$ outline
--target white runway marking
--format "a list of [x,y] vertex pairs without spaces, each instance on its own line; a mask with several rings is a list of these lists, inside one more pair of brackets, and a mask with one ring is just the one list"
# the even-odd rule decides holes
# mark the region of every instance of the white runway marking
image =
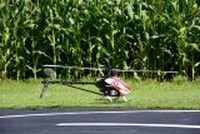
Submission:
[[129,123],[100,123],[93,122],[89,123],[62,123],[56,124],[56,126],[61,127],[155,127],[170,128],[185,128],[196,129],[200,129],[200,125],[188,125],[172,124],[145,124]]
[[87,111],[71,112],[57,112],[43,113],[27,114],[10,115],[4,115],[0,116],[0,119],[13,118],[22,118],[37,117],[54,116],[71,115],[81,115],[98,114],[120,114],[137,113],[200,113],[200,110],[127,110],[125,111]]

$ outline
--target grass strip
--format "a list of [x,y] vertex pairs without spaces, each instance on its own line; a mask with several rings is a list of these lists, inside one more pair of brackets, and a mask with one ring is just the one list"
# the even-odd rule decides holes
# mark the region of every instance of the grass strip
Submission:
[[[89,93],[79,89],[61,85],[50,85],[44,97],[41,100],[39,97],[41,91],[42,85],[39,80],[19,81],[5,80],[0,82],[0,109],[21,109],[28,108],[32,109],[47,108],[105,108],[117,108],[140,109],[200,109],[200,82],[184,82],[180,83],[170,82],[164,82],[160,83],[153,80],[142,81],[138,82],[131,80],[127,81],[132,88],[132,94],[128,97],[129,101],[125,102],[121,99],[111,102],[95,94]],[[100,91],[93,85],[76,85],[80,88],[93,91]]]

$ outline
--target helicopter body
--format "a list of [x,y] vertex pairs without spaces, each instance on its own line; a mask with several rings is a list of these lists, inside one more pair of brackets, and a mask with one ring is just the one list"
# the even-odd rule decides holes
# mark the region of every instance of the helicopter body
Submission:
[[131,88],[127,85],[129,84],[127,84],[119,78],[117,77],[107,77],[109,78],[104,78],[97,80],[95,84],[100,90],[104,95],[106,97],[111,101],[114,100],[110,97],[123,97],[123,98],[126,102],[127,100],[126,96],[130,94],[131,92]]
[[95,84],[100,90],[102,92],[106,95],[113,96],[121,96],[128,95],[130,92],[130,87],[124,82],[119,78],[117,77],[108,77],[108,78],[97,80]]

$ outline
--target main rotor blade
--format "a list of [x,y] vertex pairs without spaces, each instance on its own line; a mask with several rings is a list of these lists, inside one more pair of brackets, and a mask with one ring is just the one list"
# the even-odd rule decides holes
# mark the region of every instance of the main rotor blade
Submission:
[[[95,84],[95,82],[91,82],[79,81],[74,81],[60,80],[48,80],[49,85],[50,84],[61,84],[65,85],[76,84],[84,85],[89,84],[93,84],[91,85]],[[44,80],[40,82],[43,84],[47,83],[45,80]]]
[[[165,73],[172,74],[177,74],[180,72],[178,71],[170,71],[154,70],[140,70],[126,69],[122,69],[110,68],[110,71],[115,72],[123,72],[136,73],[134,72],[139,73],[162,73],[167,74]],[[57,65],[43,65],[43,67],[53,68],[57,68],[72,69],[84,70],[97,71],[103,71],[107,68],[103,68],[87,67],[83,67],[73,66]]]
[[48,68],[59,68],[68,69],[72,69],[85,70],[98,71],[104,70],[104,68],[100,68],[86,67],[82,67],[72,66],[58,65],[43,65],[43,67]]

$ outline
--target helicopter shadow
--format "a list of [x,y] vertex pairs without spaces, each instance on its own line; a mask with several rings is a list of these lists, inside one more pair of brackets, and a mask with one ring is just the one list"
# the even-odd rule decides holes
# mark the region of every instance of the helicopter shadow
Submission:
[[95,99],[99,101],[94,103],[97,104],[103,104],[114,105],[118,104],[117,105],[121,104],[125,104],[126,103],[122,100],[118,99],[114,99],[112,102],[108,100],[106,98],[102,98],[98,99],[100,98]]

